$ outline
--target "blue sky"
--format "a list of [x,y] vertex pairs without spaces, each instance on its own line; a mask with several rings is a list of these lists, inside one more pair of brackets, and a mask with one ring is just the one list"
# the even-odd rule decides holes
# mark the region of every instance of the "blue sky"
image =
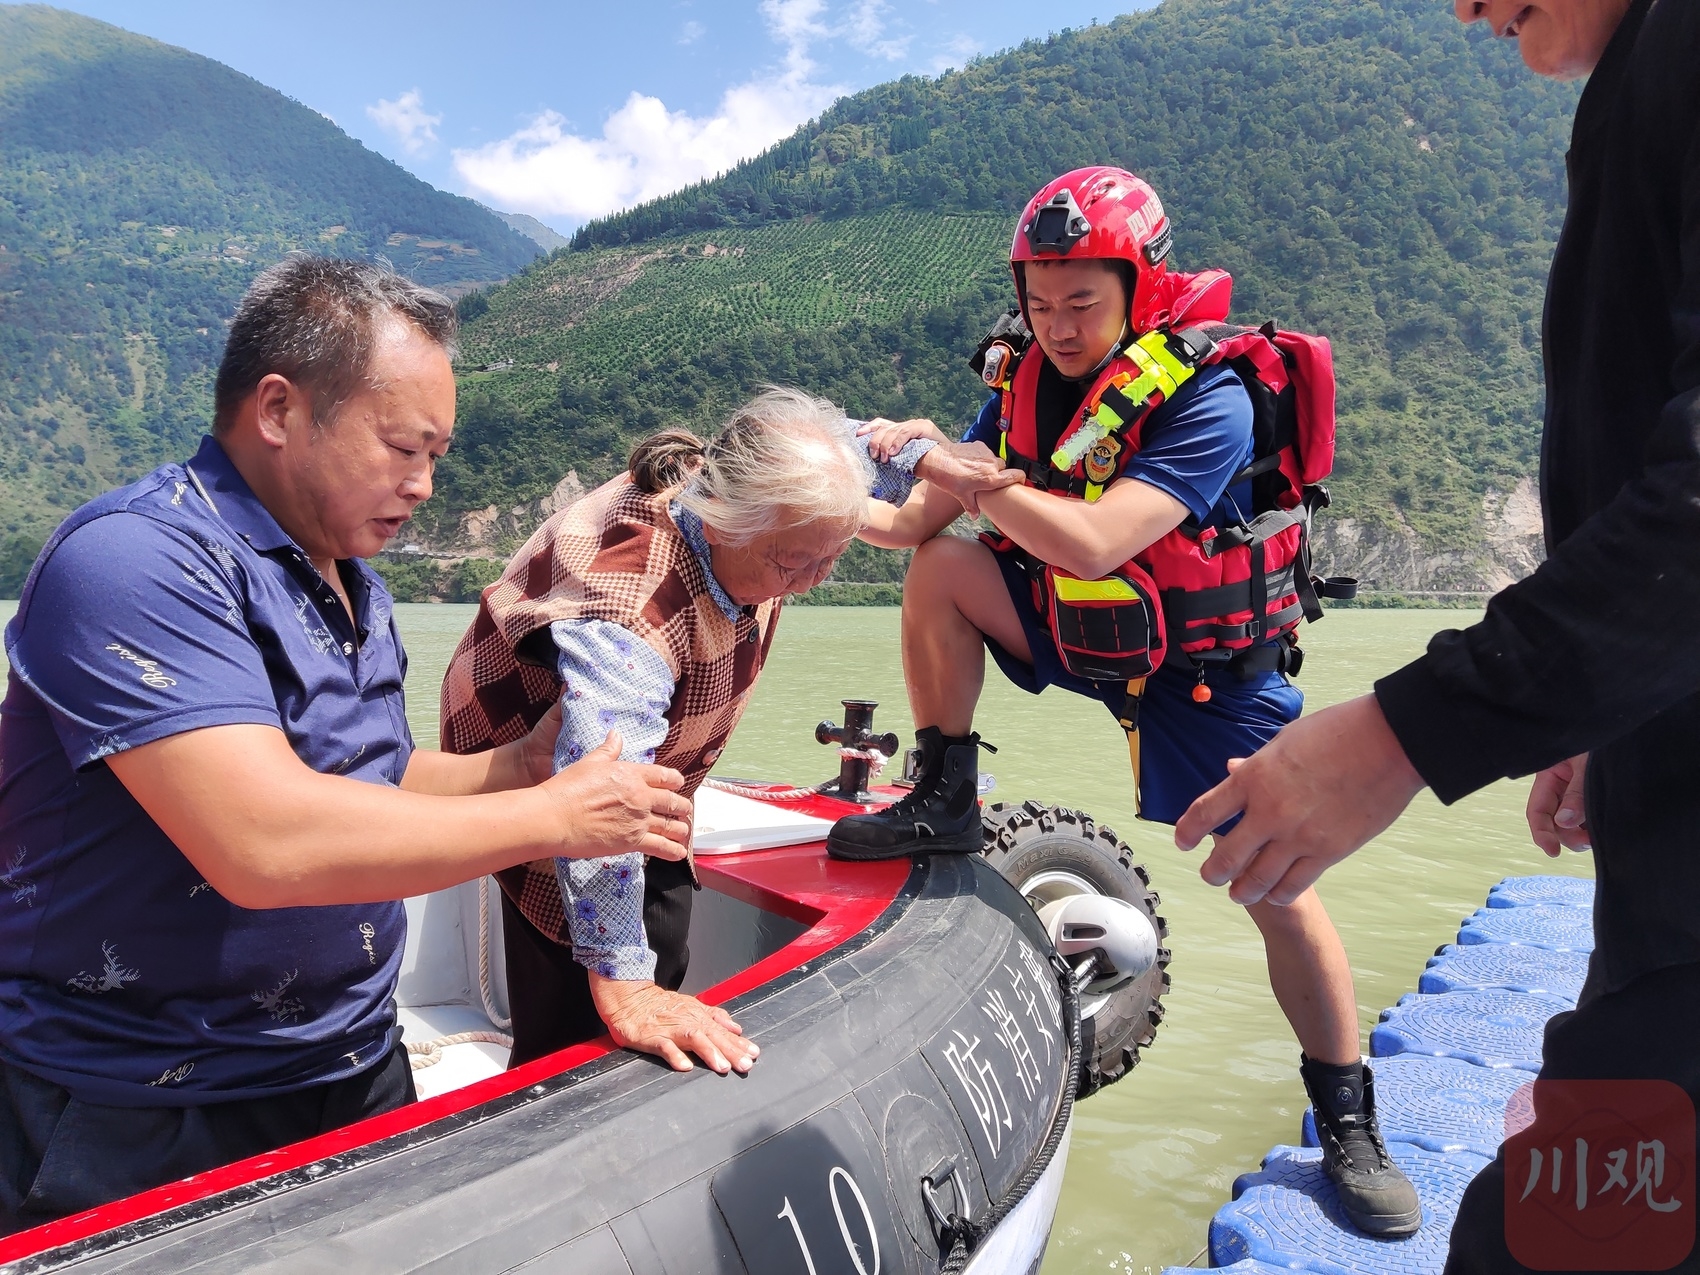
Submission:
[[339,0],[73,0],[63,6],[222,61],[329,116],[348,132],[432,183],[509,211],[528,212],[561,230],[723,170],[792,131],[839,96],[908,73],[932,74],[1033,37],[1111,17],[1155,0],[725,0],[605,0],[601,3]]

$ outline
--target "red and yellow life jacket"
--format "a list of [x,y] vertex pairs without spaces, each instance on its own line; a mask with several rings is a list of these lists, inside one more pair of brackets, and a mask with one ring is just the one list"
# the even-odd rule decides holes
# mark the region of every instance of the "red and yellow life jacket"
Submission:
[[[1139,449],[1146,420],[1202,367],[1225,364],[1237,374],[1255,408],[1253,457],[1229,485],[1251,482],[1251,505],[1222,527],[1201,527],[1188,520],[1100,580],[1081,580],[1026,555],[1037,604],[1046,617],[1065,668],[1093,680],[1136,681],[1167,661],[1203,671],[1322,615],[1307,546],[1309,514],[1328,503],[1321,482],[1331,470],[1334,450],[1334,383],[1330,345],[1323,337],[1226,324],[1231,279],[1222,271],[1170,276],[1171,297],[1164,324],[1132,340],[1097,376],[1050,457],[1039,456],[1035,402],[1043,352],[1029,354],[1008,338],[991,359],[1000,396],[1001,454],[1031,485],[1061,497],[1096,501]],[[1002,536],[987,538],[997,549],[1020,550]],[[1328,592],[1349,597],[1344,580]]]

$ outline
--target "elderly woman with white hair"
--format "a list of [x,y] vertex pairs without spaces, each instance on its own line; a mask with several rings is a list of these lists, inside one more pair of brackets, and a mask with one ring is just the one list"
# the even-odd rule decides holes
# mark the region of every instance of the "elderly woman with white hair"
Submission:
[[[1007,485],[1011,475],[989,449],[917,440],[876,464],[855,424],[829,403],[796,390],[770,389],[739,409],[710,443],[673,429],[637,445],[627,472],[545,521],[484,596],[474,623],[451,660],[443,689],[442,734],[445,751],[474,752],[522,737],[559,699],[563,723],[554,761],[560,769],[616,736],[623,757],[665,764],[682,772],[690,796],[719,758],[765,662],[783,598],[818,585],[870,517],[872,500],[901,506],[918,476],[971,504],[974,492]],[[607,1032],[621,1045],[657,1054],[681,1071],[691,1068],[687,1050],[718,1072],[748,1071],[759,1051],[725,1012],[677,992],[685,973],[694,868],[688,863],[645,863],[641,855],[621,854],[599,859],[538,861],[499,873],[514,1044],[510,1067]]]

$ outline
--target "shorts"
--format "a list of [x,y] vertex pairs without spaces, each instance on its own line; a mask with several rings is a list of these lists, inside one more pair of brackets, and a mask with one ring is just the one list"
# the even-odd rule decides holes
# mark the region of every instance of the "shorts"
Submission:
[[[1304,694],[1282,673],[1273,671],[1242,679],[1237,673],[1210,671],[1204,677],[1213,697],[1202,705],[1191,698],[1199,677],[1195,671],[1168,664],[1147,680],[1140,707],[1141,769],[1139,788],[1140,819],[1173,825],[1197,797],[1226,778],[1228,759],[1249,756],[1300,715]],[[1031,665],[1010,654],[988,636],[985,644],[1002,672],[1013,684],[1035,695],[1052,685],[1103,702],[1112,714],[1118,716],[1127,696],[1125,682],[1096,682],[1072,674],[1063,667],[1048,625],[1034,602],[1032,584],[1015,554],[994,552],[1034,661]]]

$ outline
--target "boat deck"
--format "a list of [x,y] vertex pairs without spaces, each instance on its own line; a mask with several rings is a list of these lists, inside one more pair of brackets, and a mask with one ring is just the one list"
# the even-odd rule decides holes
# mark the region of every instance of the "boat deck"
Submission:
[[[1456,943],[1445,946],[1426,965],[1416,991],[1383,1012],[1369,1040],[1382,1128],[1391,1155],[1417,1187],[1424,1209],[1423,1229],[1404,1241],[1377,1240],[1360,1234],[1347,1223],[1321,1166],[1312,1112],[1306,1111],[1299,1133],[1302,1146],[1274,1146],[1258,1170],[1241,1176],[1210,1225],[1207,1250],[1212,1269],[1240,1275],[1289,1275],[1294,1271],[1379,1274],[1442,1272],[1453,1218],[1466,1184],[1491,1159],[1503,1138],[1506,1107],[1538,1071],[1544,1025],[1553,1014],[1574,1007],[1592,947],[1593,882],[1572,877],[1509,877],[1491,889],[1484,907],[1463,921]],[[1163,1275],[1184,1275],[1198,1268],[1170,1266]]]

